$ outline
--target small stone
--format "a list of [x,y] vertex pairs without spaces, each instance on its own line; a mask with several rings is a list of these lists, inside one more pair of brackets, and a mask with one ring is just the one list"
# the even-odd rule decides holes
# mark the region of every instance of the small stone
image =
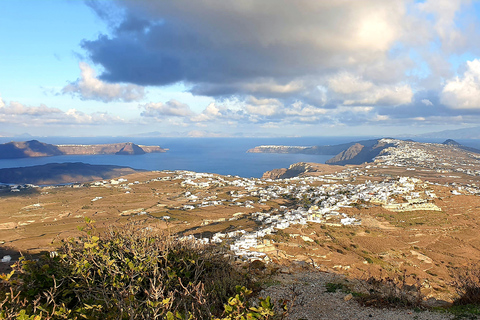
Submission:
[[348,294],[344,297],[344,301],[348,301],[352,299],[353,297],[354,296],[350,293]]
[[285,274],[290,274],[291,272],[289,268],[281,268],[279,272]]
[[443,308],[452,306],[452,303],[444,300],[438,300],[432,297],[427,300],[423,301],[422,304],[423,306],[431,308],[438,307],[443,307]]

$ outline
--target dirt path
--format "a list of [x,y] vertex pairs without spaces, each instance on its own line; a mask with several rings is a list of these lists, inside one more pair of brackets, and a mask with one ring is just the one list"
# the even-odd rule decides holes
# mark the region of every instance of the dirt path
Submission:
[[261,296],[265,296],[270,295],[275,301],[279,299],[292,299],[292,289],[297,293],[296,303],[291,312],[288,319],[298,319],[314,320],[318,319],[333,320],[349,320],[372,319],[399,320],[410,319],[423,320],[432,319],[436,320],[447,319],[453,319],[454,315],[425,311],[416,312],[412,310],[404,309],[386,309],[367,307],[361,306],[358,302],[353,299],[349,299],[346,293],[339,290],[335,292],[326,292],[326,283],[336,283],[348,281],[343,277],[337,274],[321,272],[309,273],[279,274],[273,280],[274,284],[261,292]]

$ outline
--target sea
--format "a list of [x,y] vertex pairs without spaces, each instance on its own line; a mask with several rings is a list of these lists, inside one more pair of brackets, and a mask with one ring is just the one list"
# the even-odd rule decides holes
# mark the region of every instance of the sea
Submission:
[[[33,138],[43,142],[53,144],[101,144],[125,142],[131,142],[142,145],[158,145],[169,150],[164,153],[153,153],[141,155],[68,155],[62,156],[16,159],[0,159],[0,168],[25,167],[52,163],[80,162],[97,165],[115,165],[147,170],[186,170],[244,177],[261,177],[264,172],[278,168],[286,168],[296,162],[310,162],[323,163],[335,155],[278,154],[246,153],[247,150],[260,145],[280,145],[299,146],[332,145],[376,138],[363,136],[349,137],[295,137],[273,138],[180,138],[100,137],[77,138],[69,137],[49,137]],[[457,140],[462,144],[472,147],[480,148],[480,140]],[[415,141],[441,143],[445,139],[415,139]],[[11,142],[13,138],[0,138],[0,143]],[[32,140],[32,138],[20,140]]]

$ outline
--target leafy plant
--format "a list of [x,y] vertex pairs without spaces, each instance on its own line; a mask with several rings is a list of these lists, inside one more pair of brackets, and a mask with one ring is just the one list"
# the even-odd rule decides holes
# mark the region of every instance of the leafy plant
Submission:
[[14,265],[11,274],[1,276],[0,289],[0,319],[187,319],[208,319],[223,313],[230,317],[224,304],[232,307],[239,314],[258,314],[269,320],[273,306],[269,299],[261,300],[258,307],[249,306],[246,296],[251,292],[246,288],[239,292],[235,287],[239,285],[243,288],[249,284],[249,276],[233,266],[230,260],[219,247],[200,245],[193,242],[180,241],[158,232],[153,228],[141,222],[131,223],[121,228],[111,228],[101,235],[96,231],[92,221],[87,220],[83,236],[77,239],[69,239],[64,241],[56,254],[43,255],[39,260],[22,259]]

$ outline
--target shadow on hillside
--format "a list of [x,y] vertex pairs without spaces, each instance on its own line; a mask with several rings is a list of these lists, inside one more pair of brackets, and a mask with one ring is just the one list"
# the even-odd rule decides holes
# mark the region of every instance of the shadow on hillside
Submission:
[[[17,261],[21,257],[21,253],[18,251],[4,246],[0,246],[0,274],[2,274],[7,273],[11,271],[11,265]],[[5,261],[8,260],[8,256],[12,259],[9,261]]]
[[10,188],[0,188],[0,197],[19,197],[27,195],[35,195],[39,194],[39,190],[36,188],[23,188],[19,190],[21,191],[10,191]]

